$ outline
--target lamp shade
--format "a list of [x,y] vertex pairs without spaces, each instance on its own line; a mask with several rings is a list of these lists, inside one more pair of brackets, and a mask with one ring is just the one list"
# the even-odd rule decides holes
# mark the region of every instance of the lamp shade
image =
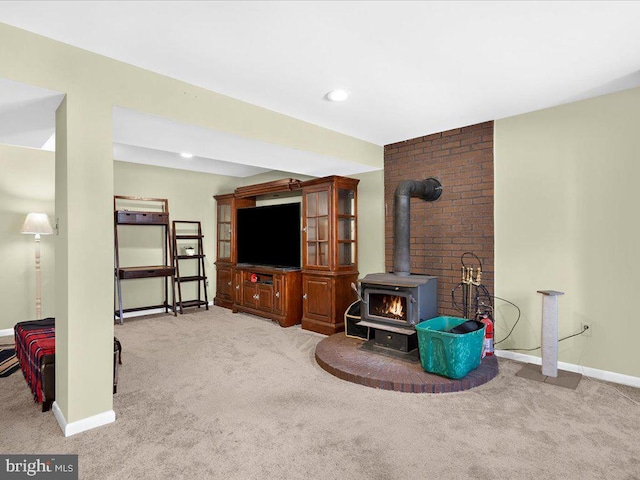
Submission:
[[26,218],[21,230],[21,234],[32,234],[49,235],[54,233],[48,217],[46,213],[29,213]]

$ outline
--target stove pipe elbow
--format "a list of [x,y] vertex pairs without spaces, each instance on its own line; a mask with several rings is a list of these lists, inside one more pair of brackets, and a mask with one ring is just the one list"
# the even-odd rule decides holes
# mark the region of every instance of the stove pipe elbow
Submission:
[[426,201],[435,201],[441,196],[442,190],[442,185],[439,180],[431,177],[421,181],[412,180],[408,180],[400,182],[395,190],[394,201],[394,252],[393,260],[394,274],[400,276],[410,276],[410,271],[409,261],[410,257],[410,197],[420,198]]

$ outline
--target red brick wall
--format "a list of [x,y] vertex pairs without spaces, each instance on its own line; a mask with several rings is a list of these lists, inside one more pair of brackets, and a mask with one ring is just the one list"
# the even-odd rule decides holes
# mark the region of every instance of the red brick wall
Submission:
[[[437,178],[444,185],[441,197],[436,202],[428,202],[415,198],[411,198],[411,224],[410,269],[412,274],[434,275],[438,277],[438,314],[460,316],[460,312],[452,308],[451,291],[461,280],[461,255],[466,252],[474,252],[482,262],[482,282],[492,295],[494,278],[493,196],[494,190],[493,163],[493,121],[479,124],[430,135],[385,146],[384,161],[385,188],[386,246],[385,258],[387,271],[393,271],[393,250],[394,232],[393,228],[394,194],[397,185],[404,180],[421,180],[431,177]],[[465,263],[472,263],[472,258],[465,255]]]

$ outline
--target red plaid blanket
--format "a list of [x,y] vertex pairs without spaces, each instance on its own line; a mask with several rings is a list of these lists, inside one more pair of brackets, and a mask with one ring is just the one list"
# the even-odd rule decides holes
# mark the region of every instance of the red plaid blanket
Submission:
[[19,323],[14,327],[15,345],[16,356],[19,362],[26,380],[31,389],[34,396],[34,401],[40,403],[43,401],[42,392],[41,363],[43,356],[55,353],[55,321],[52,317],[43,320],[23,322]]

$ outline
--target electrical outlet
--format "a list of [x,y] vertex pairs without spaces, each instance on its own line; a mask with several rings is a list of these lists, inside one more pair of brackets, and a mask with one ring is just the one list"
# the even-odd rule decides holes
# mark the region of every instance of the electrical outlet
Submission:
[[582,331],[584,331],[584,333],[582,335],[586,337],[591,337],[592,335],[592,326],[590,323],[582,322],[581,325]]

